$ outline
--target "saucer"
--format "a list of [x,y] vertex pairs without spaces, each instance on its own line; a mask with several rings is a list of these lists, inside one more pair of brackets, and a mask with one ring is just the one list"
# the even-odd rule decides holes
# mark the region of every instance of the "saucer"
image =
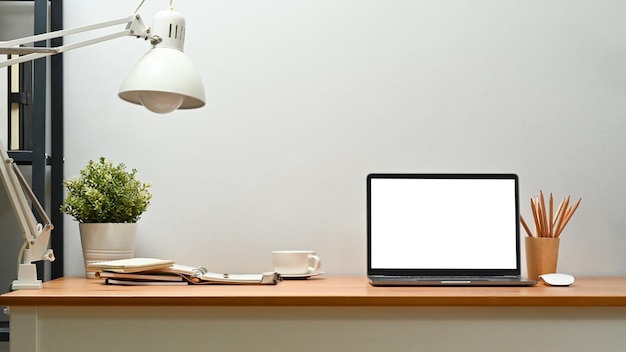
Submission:
[[290,280],[302,279],[306,279],[310,277],[316,276],[324,274],[324,272],[322,271],[318,271],[316,272],[304,274],[280,274],[280,276],[284,279]]

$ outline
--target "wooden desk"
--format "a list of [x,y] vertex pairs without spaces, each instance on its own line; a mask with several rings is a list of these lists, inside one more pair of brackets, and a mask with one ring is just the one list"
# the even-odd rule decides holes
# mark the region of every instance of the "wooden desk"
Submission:
[[512,288],[501,287],[383,288],[370,286],[365,277],[320,277],[307,280],[282,282],[275,286],[220,286],[132,287],[103,285],[102,281],[79,278],[64,278],[45,283],[43,290],[23,290],[1,295],[0,304],[11,307],[11,351],[109,351],[113,349],[140,351],[200,350],[237,351],[342,351],[355,350],[366,351],[451,350],[544,351],[579,350],[623,351],[626,345],[626,277],[604,277],[578,278],[572,287],[551,287],[543,286]]

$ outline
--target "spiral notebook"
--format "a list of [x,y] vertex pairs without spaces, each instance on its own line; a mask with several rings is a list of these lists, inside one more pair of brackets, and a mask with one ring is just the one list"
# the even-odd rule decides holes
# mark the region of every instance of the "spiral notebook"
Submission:
[[518,185],[518,176],[514,174],[370,174],[367,178],[367,274],[372,285],[399,286],[465,286],[469,285],[526,286],[536,284],[535,280],[522,279],[521,274]]

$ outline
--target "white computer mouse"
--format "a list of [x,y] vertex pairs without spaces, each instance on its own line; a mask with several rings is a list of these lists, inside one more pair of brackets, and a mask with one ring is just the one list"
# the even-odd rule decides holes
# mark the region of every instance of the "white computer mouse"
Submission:
[[551,286],[568,286],[574,283],[575,279],[572,275],[560,273],[552,273],[548,274],[543,274],[538,277],[547,284]]

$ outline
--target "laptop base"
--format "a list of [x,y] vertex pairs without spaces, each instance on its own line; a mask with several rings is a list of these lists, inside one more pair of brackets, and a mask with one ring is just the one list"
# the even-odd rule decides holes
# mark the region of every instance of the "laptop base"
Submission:
[[517,278],[479,278],[475,277],[461,278],[423,278],[395,277],[380,275],[370,275],[368,277],[369,281],[372,286],[532,286],[537,284],[537,280]]

